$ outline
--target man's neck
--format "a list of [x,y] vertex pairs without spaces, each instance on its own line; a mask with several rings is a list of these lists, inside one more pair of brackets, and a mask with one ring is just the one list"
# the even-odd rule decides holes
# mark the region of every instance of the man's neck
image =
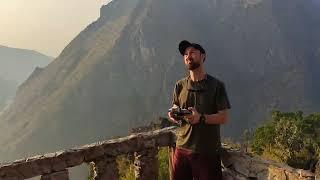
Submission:
[[190,77],[192,81],[198,81],[202,80],[206,78],[206,73],[203,67],[200,66],[200,67],[196,69],[191,71],[190,69],[189,73],[190,71]]

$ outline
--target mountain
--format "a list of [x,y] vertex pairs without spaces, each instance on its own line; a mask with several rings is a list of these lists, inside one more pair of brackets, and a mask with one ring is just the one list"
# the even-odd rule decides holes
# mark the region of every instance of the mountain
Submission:
[[0,87],[1,85],[0,92],[0,113],[1,115],[1,110],[7,106],[10,102],[11,99],[13,99],[14,93],[16,88],[15,84],[9,81],[0,78]]
[[47,65],[53,58],[31,50],[13,48],[2,46],[0,44],[0,88],[1,86],[0,93],[0,112],[12,100],[19,85],[28,78],[28,77],[36,67],[43,67]]
[[27,78],[37,66],[39,67],[43,67],[47,65],[52,61],[53,57],[50,57],[42,54],[33,50],[21,49],[2,46],[0,44],[0,77],[15,83],[20,84],[27,79]]
[[290,111],[301,110],[307,113],[320,110],[319,94],[320,86],[317,80],[320,76],[320,34],[320,15],[318,11],[320,7],[318,1],[284,0],[123,0],[115,0],[101,8],[99,19],[88,26],[73,40],[68,45],[56,59],[45,68],[36,70],[20,87],[13,103],[0,117],[0,160],[14,159],[39,153],[49,152],[112,137],[125,135],[131,128],[143,125],[165,115],[170,106],[172,90],[175,82],[187,74],[177,48],[179,42],[184,39],[202,44],[207,52],[206,69],[208,73],[225,82],[232,106],[230,123],[223,128],[223,136],[239,137],[245,128],[254,128],[267,118],[272,110]]

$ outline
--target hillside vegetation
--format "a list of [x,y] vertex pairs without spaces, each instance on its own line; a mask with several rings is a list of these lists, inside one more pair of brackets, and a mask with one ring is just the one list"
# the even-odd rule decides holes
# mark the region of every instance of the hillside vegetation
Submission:
[[305,115],[301,111],[295,112],[284,112],[276,111],[272,113],[272,118],[263,125],[255,130],[253,137],[252,146],[253,152],[264,157],[283,163],[285,163],[295,168],[308,169],[314,170],[316,164],[320,157],[320,113]]

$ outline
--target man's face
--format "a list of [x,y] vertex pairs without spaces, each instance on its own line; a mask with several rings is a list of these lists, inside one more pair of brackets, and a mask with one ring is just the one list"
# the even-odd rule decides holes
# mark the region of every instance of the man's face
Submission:
[[203,62],[204,54],[201,54],[201,52],[199,50],[192,47],[188,47],[185,51],[184,56],[184,62],[188,70],[194,70],[198,68]]

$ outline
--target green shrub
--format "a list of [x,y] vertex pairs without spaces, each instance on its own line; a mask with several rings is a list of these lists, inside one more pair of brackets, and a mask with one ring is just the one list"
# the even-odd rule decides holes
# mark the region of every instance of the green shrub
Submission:
[[91,163],[88,163],[89,171],[88,178],[86,179],[90,180],[94,180],[95,176],[95,167],[93,162],[89,162]]
[[135,175],[133,162],[131,161],[129,155],[122,155],[117,157],[117,161],[119,172],[119,174],[120,180],[135,180]]
[[272,119],[268,121],[262,126],[256,129],[253,136],[252,147],[252,151],[255,153],[274,160],[280,162],[285,163],[293,167],[297,168],[310,169],[310,166],[314,164],[319,159],[320,139],[320,113],[312,114],[304,117],[302,111],[294,112],[283,112],[275,111],[272,115]]
[[168,180],[170,179],[169,166],[169,158],[170,156],[169,151],[170,151],[168,147],[163,147],[165,148],[160,148],[158,155],[159,167],[159,174],[158,179],[161,180]]

